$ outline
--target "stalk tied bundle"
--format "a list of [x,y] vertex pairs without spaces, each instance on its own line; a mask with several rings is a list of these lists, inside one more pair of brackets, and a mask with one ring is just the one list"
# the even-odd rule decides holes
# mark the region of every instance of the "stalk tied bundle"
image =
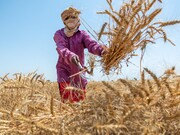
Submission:
[[[101,61],[103,66],[103,69],[106,74],[109,74],[110,70],[115,69],[113,70],[120,69],[121,69],[122,65],[122,60],[125,60],[126,63],[128,63],[130,58],[134,57],[132,56],[138,56],[134,53],[136,49],[141,49],[143,53],[141,54],[144,54],[145,49],[148,43],[154,44],[157,39],[162,38],[164,39],[164,42],[168,41],[173,45],[175,45],[171,40],[167,38],[166,32],[163,29],[163,27],[180,23],[178,20],[166,22],[152,22],[156,16],[160,13],[162,9],[160,8],[152,10],[153,5],[158,2],[157,1],[162,3],[162,1],[158,0],[151,0],[153,1],[145,0],[138,0],[136,1],[132,0],[128,3],[124,3],[121,7],[119,11],[119,12],[114,11],[112,3],[112,0],[106,0],[110,7],[110,10],[106,10],[103,12],[98,12],[98,14],[104,14],[108,15],[111,20],[114,22],[110,26],[110,22],[103,25],[101,30],[99,34],[99,38],[97,39],[100,39],[102,35],[107,36],[108,36],[109,42],[109,53],[104,55]],[[109,26],[108,29],[104,27]]]

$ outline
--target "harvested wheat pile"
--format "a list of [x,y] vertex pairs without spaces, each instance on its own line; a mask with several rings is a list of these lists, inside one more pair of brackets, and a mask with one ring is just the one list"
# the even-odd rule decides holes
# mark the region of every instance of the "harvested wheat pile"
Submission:
[[[58,88],[57,84],[45,80],[42,75],[38,75],[35,73],[31,73],[27,75],[15,74],[14,78],[10,78],[6,75],[0,79],[0,134],[3,135],[33,135],[38,135],[40,134],[47,135],[103,135],[108,134],[115,135],[138,134],[180,134],[180,78],[174,74],[174,68],[166,71],[161,77],[157,77],[153,72],[148,69],[144,69],[140,80],[138,81],[120,79],[120,80],[112,82],[90,82],[88,86],[86,100],[77,104],[71,104],[69,103],[65,104],[60,102]],[[148,74],[151,78],[149,79],[145,79]]]
[[107,23],[107,22],[103,25],[101,30],[99,34],[99,40],[103,34],[105,36],[108,38],[109,42],[109,53],[103,56],[102,61],[103,68],[105,73],[108,74],[112,70],[120,70],[122,66],[121,67],[122,62],[124,62],[128,63],[129,59],[133,57],[133,56],[137,56],[137,54],[135,54],[135,50],[140,49],[142,50],[142,58],[144,53],[145,49],[148,44],[154,44],[158,38],[163,38],[165,43],[167,41],[174,45],[174,43],[167,37],[166,33],[163,29],[163,27],[180,23],[178,20],[166,22],[154,22],[154,18],[160,13],[162,9],[160,8],[156,8],[158,9],[151,8],[158,2],[163,2],[160,0],[131,0],[127,2],[123,2],[125,3],[120,7],[119,11],[116,11],[113,9],[112,0],[107,0],[108,5],[109,3],[110,10],[106,10],[103,12],[97,12],[100,14],[105,14],[109,16],[110,20],[112,20],[112,22]]

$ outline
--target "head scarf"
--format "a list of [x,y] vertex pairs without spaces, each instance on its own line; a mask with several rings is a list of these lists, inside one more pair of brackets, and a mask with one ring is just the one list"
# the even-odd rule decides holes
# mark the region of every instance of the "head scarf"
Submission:
[[69,9],[64,10],[61,14],[61,18],[63,22],[64,22],[66,18],[73,15],[74,16],[79,17],[79,14],[82,13],[78,10],[72,7],[67,8]]
[[[61,18],[66,27],[65,26],[64,33],[65,33],[67,37],[69,37],[73,36],[73,35],[78,29],[80,25],[80,23],[79,14],[82,13],[78,10],[72,7],[67,8],[69,9],[64,10],[61,14]],[[75,26],[73,29],[69,29],[67,25],[65,23],[66,18],[71,16],[75,16],[76,17]]]

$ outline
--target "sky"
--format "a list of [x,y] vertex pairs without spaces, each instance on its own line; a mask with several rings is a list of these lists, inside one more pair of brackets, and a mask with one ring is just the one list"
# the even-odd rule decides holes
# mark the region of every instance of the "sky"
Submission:
[[[106,16],[96,14],[97,11],[103,11],[108,8],[107,0],[15,0],[0,0],[0,77],[1,77],[8,73],[11,75],[18,73],[27,74],[35,71],[39,74],[44,74],[44,76],[47,80],[56,81],[56,65],[58,57],[56,50],[56,46],[53,40],[54,33],[59,29],[64,27],[63,23],[61,22],[60,13],[68,7],[72,6],[78,9],[82,12],[81,17],[90,25],[92,29],[99,33],[102,25],[106,20]],[[180,74],[180,24],[179,24],[165,28],[167,35],[176,45],[175,47],[168,43],[164,43],[162,40],[158,40],[155,45],[151,45],[147,47],[145,55],[143,59],[143,66],[149,69],[155,73],[155,74],[160,75],[167,69],[175,66],[177,74]],[[137,57],[130,60],[134,64],[130,64],[127,68],[127,66],[123,64],[122,73],[117,75],[113,74],[107,76],[103,74],[101,70],[101,66],[95,67],[93,76],[88,76],[90,81],[91,80],[99,81],[104,80],[113,80],[121,78],[139,78],[139,61],[140,57]],[[156,5],[163,8],[161,12],[155,20],[159,21],[180,20],[180,7],[179,9],[180,1],[178,0],[163,0],[163,3]],[[113,0],[114,7],[119,9],[123,0]],[[79,28],[86,30],[82,24]]]

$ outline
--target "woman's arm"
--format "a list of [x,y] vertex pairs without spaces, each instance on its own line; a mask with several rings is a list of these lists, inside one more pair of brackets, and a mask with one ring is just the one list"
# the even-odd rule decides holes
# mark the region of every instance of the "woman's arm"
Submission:
[[76,54],[72,52],[67,48],[67,44],[69,44],[65,41],[64,37],[60,34],[61,33],[57,31],[54,36],[54,40],[57,46],[56,51],[57,49],[58,54],[62,57],[67,64],[70,64],[72,59],[72,57],[77,56]]
[[90,36],[84,31],[82,31],[83,35],[83,41],[85,46],[88,50],[89,52],[96,55],[101,56],[103,51],[103,47],[96,42],[97,41],[92,40]]

